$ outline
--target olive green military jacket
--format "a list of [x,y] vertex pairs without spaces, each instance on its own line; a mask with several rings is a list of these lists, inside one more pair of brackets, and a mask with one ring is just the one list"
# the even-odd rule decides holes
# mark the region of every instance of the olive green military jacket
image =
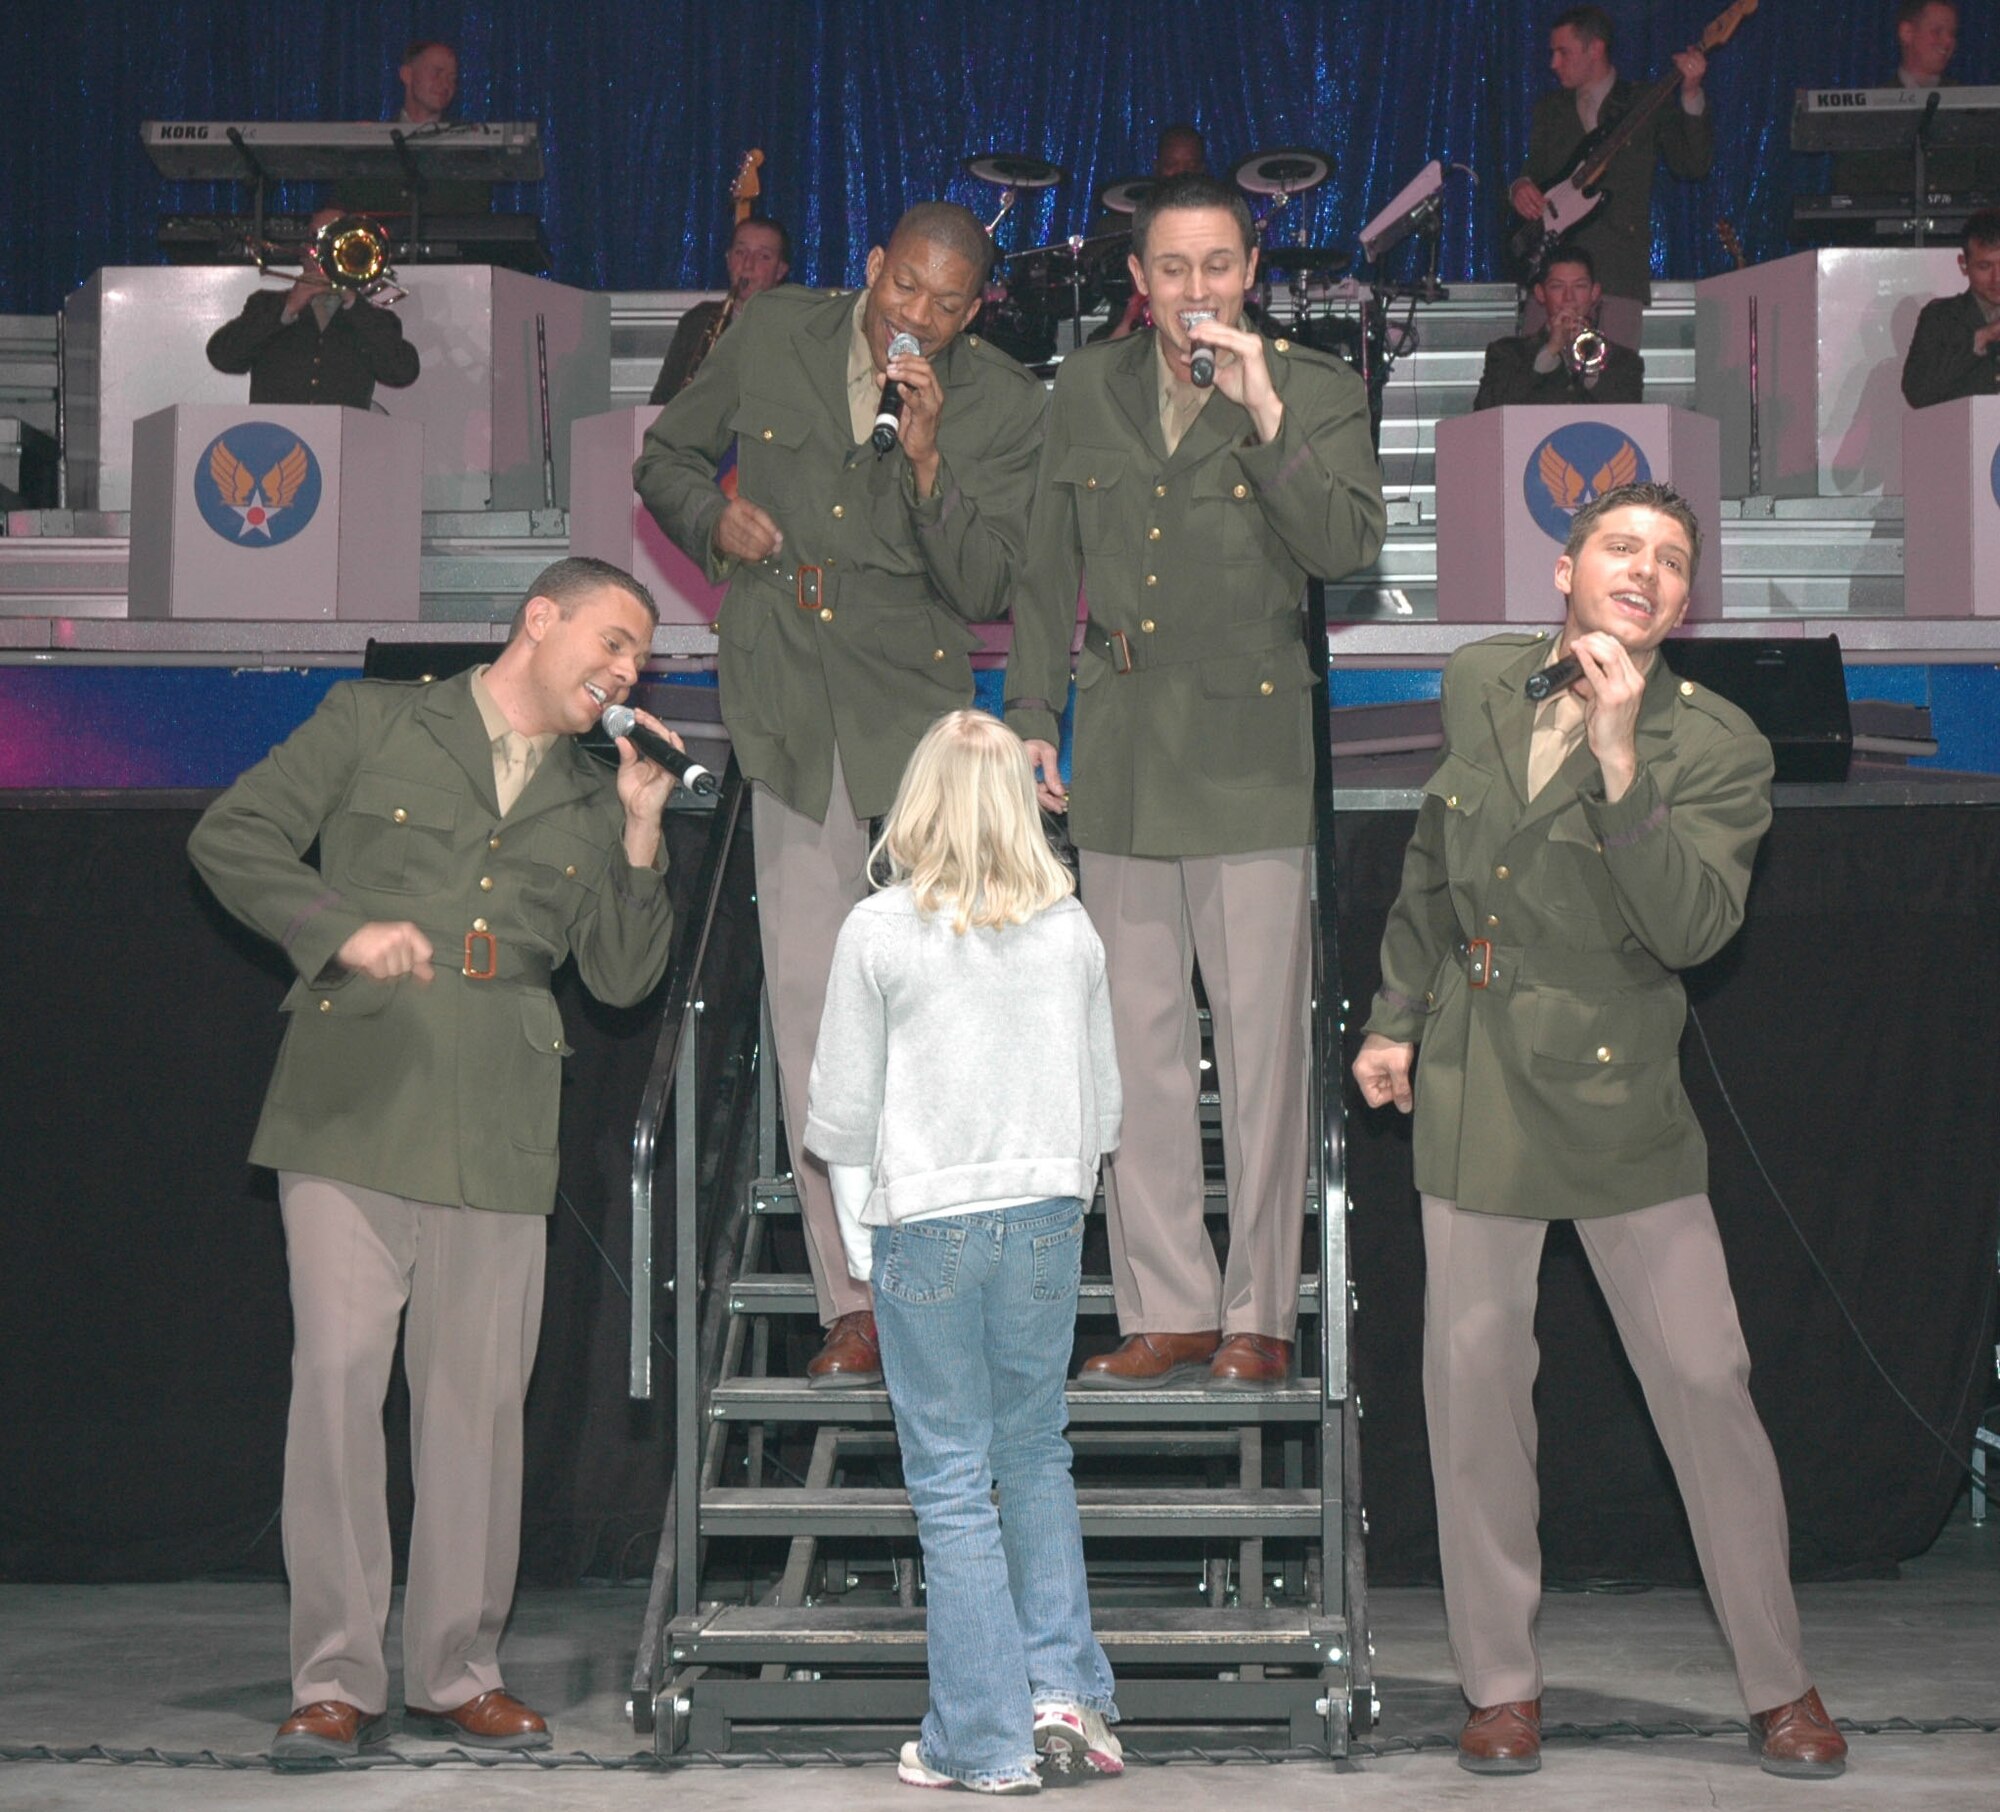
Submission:
[[[631,866],[622,846],[624,814],[611,773],[559,736],[506,817],[498,812],[490,744],[467,674],[425,686],[366,682],[337,684],[311,718],[210,806],[190,838],[193,862],[225,907],[282,948],[299,975],[281,1005],[289,1022],[251,1150],[253,1163],[320,1175],[422,1201],[517,1213],[549,1213],[555,1196],[562,1059],[570,1053],[548,976],[572,952],[589,990],[613,1006],[639,1002],[663,976],[673,920],[661,872]],[[381,982],[337,967],[335,952],[365,922],[415,921],[434,945],[435,979]],[[492,980],[467,979],[466,968],[495,970]],[[318,868],[302,859],[317,840]]]
[[[722,710],[740,766],[797,811],[824,821],[836,747],[854,811],[864,818],[886,812],[913,746],[937,716],[973,700],[970,652],[980,644],[968,624],[999,618],[1007,608],[1023,547],[1046,396],[1038,379],[978,337],[961,333],[932,361],[945,395],[938,435],[941,464],[933,496],[919,501],[902,451],[881,456],[854,440],[845,381],[855,295],[781,286],[756,297],[650,429],[633,471],[636,490],[662,529],[715,580],[729,581],[717,623]],[[774,558],[749,567],[715,555],[711,535],[726,503],[714,476],[732,437],[737,445],[737,493],[775,518],[784,543]]]
[[1308,574],[1334,580],[1375,559],[1387,526],[1363,385],[1343,362],[1279,339],[1266,342],[1266,358],[1285,410],[1279,436],[1259,445],[1249,414],[1218,392],[1205,404],[1170,458],[1160,429],[1155,335],[1148,331],[1071,353],[1057,374],[1005,689],[1007,721],[1025,738],[1055,743],[1069,684],[1080,581],[1090,616],[1075,671],[1077,695],[1068,827],[1079,848],[1147,857],[1202,856],[1304,846],[1311,841],[1312,685],[1299,605]]
[[1770,821],[1771,748],[1739,709],[1655,661],[1640,708],[1635,782],[1620,801],[1607,801],[1597,760],[1583,740],[1531,804],[1525,796],[1533,711],[1521,685],[1547,658],[1547,638],[1506,634],[1460,649],[1444,670],[1445,755],[1426,787],[1381,950],[1382,984],[1364,1031],[1420,1045],[1416,1077],[1416,1186],[1471,1210],[1538,1219],[1590,1219],[1706,1190],[1706,1144],[1682,1088],[1678,1052],[1687,1006],[1677,972],[1713,957],[1740,927],[1755,851]]

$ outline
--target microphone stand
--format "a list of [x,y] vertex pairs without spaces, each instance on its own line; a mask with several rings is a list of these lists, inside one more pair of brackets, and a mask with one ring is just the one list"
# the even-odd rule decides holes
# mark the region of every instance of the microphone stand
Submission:
[[1941,90],[1933,87],[1913,135],[1913,245],[1921,250],[1926,244],[1928,221],[1927,145],[1941,101]]

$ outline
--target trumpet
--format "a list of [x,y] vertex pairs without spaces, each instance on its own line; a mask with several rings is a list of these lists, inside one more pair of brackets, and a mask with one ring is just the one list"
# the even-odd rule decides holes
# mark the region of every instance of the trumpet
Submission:
[[1594,376],[1603,370],[1608,360],[1608,344],[1602,334],[1592,326],[1586,324],[1573,335],[1566,347],[1565,358],[1572,370],[1582,376]]
[[[307,251],[299,257],[299,277],[307,275],[308,259],[332,290],[371,299],[380,296],[392,305],[408,294],[395,283],[390,258],[390,242],[382,225],[364,215],[348,214],[327,222],[315,233]],[[293,253],[267,241],[252,248],[260,274],[273,275],[275,266],[291,264]],[[274,274],[288,275],[288,271],[279,268]]]

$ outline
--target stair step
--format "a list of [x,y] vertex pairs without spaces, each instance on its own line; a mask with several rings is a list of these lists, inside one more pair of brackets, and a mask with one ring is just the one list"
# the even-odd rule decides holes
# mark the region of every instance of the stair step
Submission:
[[[1134,1538],[1239,1540],[1258,1537],[1310,1537],[1320,1533],[1321,1509],[1317,1491],[1279,1489],[1218,1491],[1079,1487],[1076,1494],[1083,1534]],[[835,1488],[712,1489],[701,1494],[700,1521],[705,1536],[798,1536],[808,1533],[851,1538],[915,1536],[916,1522],[905,1492],[895,1488]]]
[[[1317,1380],[1298,1380],[1282,1387],[1261,1391],[1216,1390],[1193,1384],[1141,1390],[1070,1389],[1066,1394],[1072,1423],[1083,1425],[1146,1423],[1171,1424],[1315,1423],[1321,1418],[1322,1396]],[[728,1421],[884,1424],[892,1421],[887,1390],[879,1386],[813,1390],[802,1378],[740,1377],[718,1384],[710,1397],[710,1417]]]
[[[752,1182],[751,1211],[759,1215],[789,1216],[798,1213],[796,1188],[792,1175],[760,1176]],[[1227,1215],[1227,1186],[1220,1180],[1208,1179],[1204,1181],[1204,1213],[1211,1218]],[[1305,1195],[1305,1212],[1309,1217],[1318,1214],[1319,1194],[1316,1181],[1308,1178]],[[1089,1214],[1098,1215],[1104,1213],[1101,1190],[1088,1205]]]
[[[810,1275],[802,1273],[748,1273],[738,1276],[730,1290],[730,1309],[734,1314],[804,1314],[817,1312],[816,1296]],[[1109,1278],[1085,1278],[1079,1288],[1079,1314],[1086,1315],[1107,1315],[1114,1310],[1113,1289]],[[1301,1278],[1299,1299],[1300,1313],[1316,1313],[1319,1299],[1318,1276],[1309,1274]]]
[[[822,1605],[806,1607],[724,1606],[675,1621],[669,1637],[674,1665],[731,1667],[783,1662],[798,1666],[923,1664],[927,1617],[922,1609]],[[1313,1616],[1302,1609],[1172,1608],[1096,1609],[1093,1629],[1116,1669],[1150,1666],[1234,1668],[1250,1664],[1315,1668],[1344,1658],[1345,1624]]]

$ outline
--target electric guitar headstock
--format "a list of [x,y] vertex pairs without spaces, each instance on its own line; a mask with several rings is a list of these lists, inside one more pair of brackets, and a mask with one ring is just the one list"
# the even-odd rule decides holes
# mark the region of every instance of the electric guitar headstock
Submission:
[[764,161],[764,153],[757,147],[747,151],[729,191],[734,207],[734,220],[738,224],[749,218],[753,210],[753,204],[761,192],[759,170]]

